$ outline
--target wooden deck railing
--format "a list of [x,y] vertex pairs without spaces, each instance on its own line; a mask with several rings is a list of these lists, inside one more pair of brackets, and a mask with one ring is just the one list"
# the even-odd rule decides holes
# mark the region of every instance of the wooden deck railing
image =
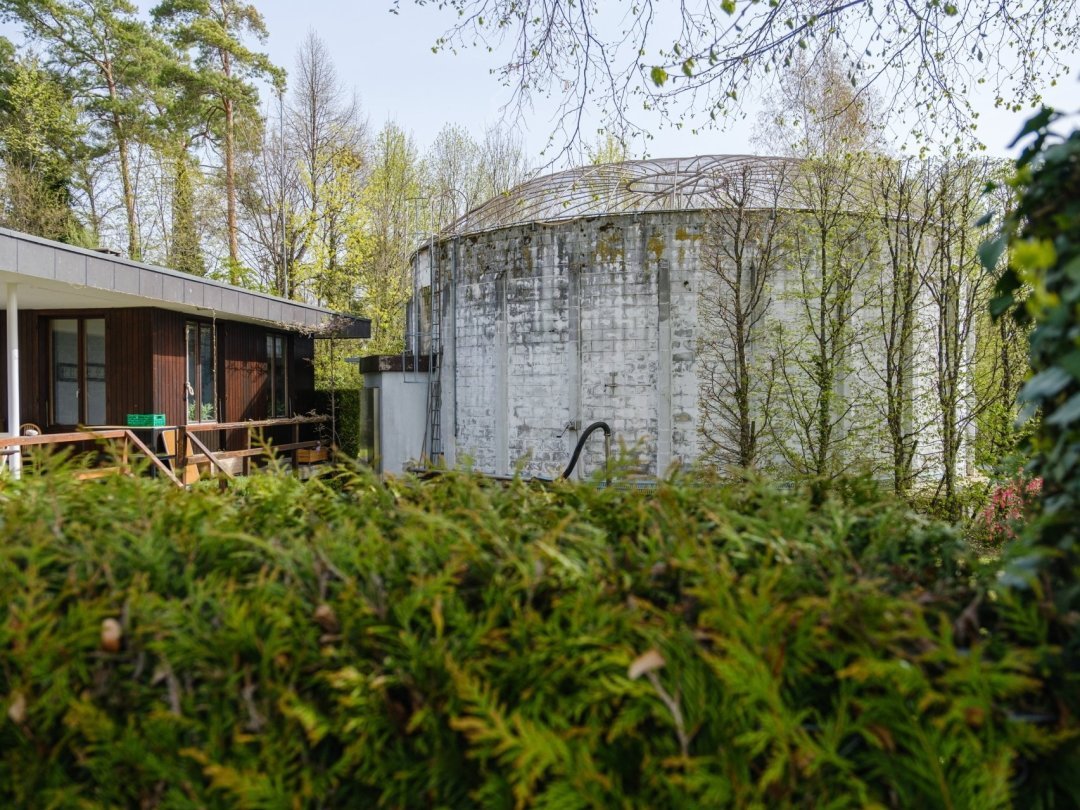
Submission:
[[[245,475],[249,473],[251,459],[267,455],[267,448],[261,441],[253,448],[253,432],[287,427],[291,428],[290,441],[268,445],[274,453],[289,453],[294,470],[301,462],[300,451],[314,449],[323,444],[317,439],[300,440],[301,426],[325,424],[331,421],[330,416],[301,416],[294,417],[227,423],[200,423],[176,427],[176,464],[179,469],[192,464],[211,464],[227,475],[231,475],[221,462],[232,459],[239,459],[241,463],[241,472]],[[229,433],[243,431],[242,448],[209,450],[208,442],[202,439],[202,434],[217,434],[217,442],[228,446]],[[188,454],[189,443],[197,452]]]
[[[241,473],[249,474],[251,460],[272,453],[289,453],[294,470],[306,460],[301,451],[310,451],[309,458],[320,454],[314,451],[323,443],[318,439],[300,439],[301,426],[325,424],[331,420],[329,416],[304,416],[229,423],[209,423],[149,428],[89,428],[74,432],[13,437],[0,437],[0,458],[6,458],[26,448],[86,444],[93,443],[115,445],[110,458],[116,462],[82,471],[80,477],[91,478],[114,473],[131,474],[130,458],[133,453],[146,457],[155,471],[181,487],[200,477],[207,468],[215,470],[227,480],[235,476],[228,461],[239,458]],[[290,441],[274,443],[262,440],[254,441],[254,433],[291,427]],[[133,430],[152,433],[151,445],[157,444],[159,436],[171,435],[172,441],[165,441],[166,452],[154,452]],[[227,449],[231,434],[243,430],[241,448]],[[221,444],[223,449],[211,449],[210,444]]]
[[118,464],[85,471],[78,474],[82,478],[97,477],[111,473],[130,473],[130,456],[132,447],[148,459],[153,466],[176,485],[183,487],[182,483],[168,466],[137,436],[129,429],[107,429],[105,430],[87,430],[56,434],[43,434],[32,436],[0,437],[0,446],[6,457],[27,447],[73,444],[113,442],[121,441],[120,453],[113,453]]

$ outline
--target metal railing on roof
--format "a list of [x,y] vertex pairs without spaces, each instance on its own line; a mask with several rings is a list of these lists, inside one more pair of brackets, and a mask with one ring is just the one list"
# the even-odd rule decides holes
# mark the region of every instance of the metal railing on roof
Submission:
[[[564,220],[588,216],[715,208],[737,188],[741,190],[747,177],[751,178],[749,207],[771,208],[777,205],[777,183],[782,183],[799,161],[787,158],[740,155],[707,155],[692,157],[640,160],[575,168],[534,178],[490,200],[468,212],[446,228],[440,238],[495,229],[528,222]],[[780,188],[780,203],[794,201]]]

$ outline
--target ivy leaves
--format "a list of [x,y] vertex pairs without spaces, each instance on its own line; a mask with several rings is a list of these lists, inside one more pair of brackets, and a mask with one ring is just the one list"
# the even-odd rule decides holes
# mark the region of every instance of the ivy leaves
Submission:
[[1053,128],[1064,120],[1061,115],[1045,107],[1026,123],[1016,141],[1030,140],[1018,160],[1012,183],[1019,191],[1018,205],[1005,219],[1000,234],[983,248],[984,265],[990,270],[1004,253],[1009,262],[998,283],[992,310],[996,318],[1010,314],[1020,322],[1033,322],[1029,340],[1029,358],[1033,374],[1020,393],[1025,416],[1041,411],[1043,419],[1028,442],[1030,472],[1042,479],[1041,514],[1027,529],[1002,580],[1022,594],[1035,593],[1041,621],[1045,621],[1060,645],[1045,653],[1051,677],[1047,693],[1062,696],[1072,713],[1080,709],[1080,621],[1080,421],[1080,130],[1063,137]]

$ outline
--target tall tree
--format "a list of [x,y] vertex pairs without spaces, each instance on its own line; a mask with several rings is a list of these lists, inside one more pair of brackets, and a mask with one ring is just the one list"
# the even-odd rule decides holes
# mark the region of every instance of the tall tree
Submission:
[[265,42],[267,31],[262,17],[254,6],[235,0],[165,0],[151,11],[154,18],[181,52],[193,54],[195,70],[193,75],[200,84],[199,90],[213,114],[212,131],[220,146],[223,161],[230,282],[239,283],[241,279],[237,199],[238,116],[257,118],[258,93],[252,81],[259,79],[270,81],[280,90],[284,85],[284,72],[272,64],[268,56],[248,48],[243,41],[250,36],[260,43]]
[[854,364],[864,340],[866,298],[863,291],[879,250],[874,229],[870,227],[858,196],[865,166],[851,155],[803,160],[795,176],[794,194],[802,213],[793,220],[788,231],[791,279],[784,289],[785,316],[778,326],[777,366],[782,383],[781,394],[786,419],[772,420],[778,447],[795,470],[825,483],[868,457],[861,451],[865,400],[856,389],[860,381]]
[[296,219],[297,254],[291,261],[305,264],[300,274],[319,286],[318,275],[324,273],[331,277],[339,277],[345,248],[346,229],[352,207],[358,204],[361,178],[366,166],[367,128],[354,92],[342,82],[323,42],[315,33],[309,33],[298,49],[289,103],[285,112],[285,135],[288,151],[293,153],[298,172]]
[[172,170],[171,218],[166,262],[169,267],[195,275],[204,276],[207,270],[200,237],[200,224],[196,213],[198,188],[202,178],[187,149],[174,149],[166,158]]
[[427,166],[431,209],[436,231],[442,229],[475,207],[491,198],[508,191],[525,180],[529,176],[528,161],[521,140],[508,130],[498,126],[487,129],[482,140],[477,142],[463,126],[447,123],[439,133],[427,156]]
[[22,23],[30,36],[44,46],[50,62],[68,76],[96,130],[116,152],[126,218],[129,256],[134,259],[141,258],[136,188],[132,154],[135,142],[146,137],[149,124],[149,98],[160,71],[164,50],[145,24],[136,18],[136,7],[128,0],[5,0],[0,6],[5,17]]
[[[1030,334],[1030,325],[1011,318],[993,319],[988,309],[980,314],[976,329],[976,361],[974,395],[981,409],[977,417],[976,443],[974,453],[976,465],[983,469],[993,469],[1015,454],[1021,443],[1038,428],[1038,419],[1028,419],[1018,425],[1019,395],[1027,376],[1029,368],[1026,348]],[[1009,167],[1003,162],[991,168],[992,186],[988,190],[986,203],[992,213],[986,219],[995,232],[1003,220],[1007,220],[1017,203],[1015,185],[1006,182]],[[1030,291],[1030,286],[1014,293],[1017,301]],[[1006,270],[1003,266],[994,270],[996,276]]]
[[409,259],[417,232],[429,228],[426,206],[417,206],[423,191],[423,179],[420,162],[412,138],[391,121],[375,136],[370,161],[370,173],[363,197],[363,227],[350,227],[349,232],[350,261],[357,270],[358,310],[372,321],[368,351],[374,354],[401,352],[405,336],[405,305],[411,294],[411,271]]
[[765,359],[767,319],[775,273],[786,263],[783,219],[780,212],[791,166],[779,160],[767,168],[755,163],[746,163],[731,175],[714,178],[711,205],[700,250],[704,282],[698,299],[702,335],[697,353],[704,380],[701,392],[701,431],[705,456],[719,465],[751,468],[758,464],[761,438],[769,433],[776,368]]
[[872,168],[870,193],[881,224],[881,242],[883,249],[883,265],[872,282],[872,317],[876,334],[867,346],[867,367],[877,378],[882,394],[877,406],[886,427],[893,488],[898,495],[907,495],[917,475],[916,460],[920,435],[924,435],[926,410],[916,406],[919,382],[915,359],[920,346],[928,350],[923,273],[932,251],[931,229],[936,213],[933,197],[933,185],[924,164],[909,160],[899,161],[883,157],[875,161]]
[[306,249],[309,236],[302,191],[305,185],[295,149],[278,126],[260,127],[262,138],[238,153],[238,226],[241,255],[246,265],[254,271],[259,285],[275,294],[283,296],[296,295],[296,267]]
[[528,179],[531,173],[529,161],[521,137],[505,127],[495,125],[487,129],[480,144],[480,162],[483,187],[481,198],[485,199],[503,194]]
[[81,228],[72,208],[72,189],[75,182],[74,175],[87,158],[81,142],[85,132],[78,120],[76,108],[66,86],[34,60],[17,58],[8,40],[0,39],[0,157],[3,173],[1,223],[7,227],[62,241],[83,242]]
[[982,270],[977,250],[985,235],[976,224],[985,210],[983,192],[992,175],[990,165],[986,160],[950,159],[934,166],[934,214],[932,236],[935,247],[924,276],[924,283],[931,299],[937,349],[934,379],[940,429],[940,459],[942,474],[939,495],[946,511],[952,517],[960,517],[959,482],[973,456],[964,453],[965,447],[970,451],[976,422],[988,401],[976,399],[975,377],[977,368],[976,330],[991,297],[993,277]]
[[427,165],[432,197],[436,229],[441,230],[486,199],[487,185],[481,171],[481,151],[479,146],[463,126],[447,122],[439,132],[427,156]]
[[598,106],[613,121],[616,131],[647,133],[632,111],[647,108],[684,124],[706,126],[738,108],[754,81],[787,69],[802,53],[830,47],[849,64],[850,82],[860,94],[872,85],[897,102],[896,110],[917,109],[918,127],[924,132],[936,122],[955,130],[973,126],[972,98],[979,85],[989,85],[1000,106],[1017,109],[1038,102],[1044,89],[1071,70],[1068,55],[1080,35],[1080,15],[1075,0],[874,3],[863,0],[772,0],[768,3],[733,0],[687,3],[680,0],[625,0],[621,2],[554,2],[550,0],[413,0],[419,6],[436,6],[454,15],[450,29],[434,43],[437,49],[484,47],[496,54],[509,54],[498,71],[512,90],[515,102],[526,108],[533,96],[559,88],[562,128],[569,139],[578,138],[584,109]]
[[207,270],[202,241],[203,227],[197,212],[199,192],[204,180],[198,161],[199,149],[211,140],[215,112],[207,104],[202,92],[202,81],[192,65],[179,55],[165,63],[160,83],[154,95],[154,142],[161,162],[169,193],[168,219],[165,259],[169,267],[196,275],[205,275]]
[[800,61],[781,79],[780,90],[762,119],[762,130],[775,149],[800,160],[791,173],[789,206],[801,211],[785,230],[790,260],[785,276],[782,313],[776,327],[782,417],[772,420],[777,448],[795,470],[824,483],[867,457],[858,451],[865,420],[862,375],[855,372],[865,330],[866,286],[870,271],[875,268],[879,246],[876,221],[866,213],[869,170],[877,141],[872,98],[858,95],[847,81],[842,60],[827,50]]
[[320,209],[323,213],[318,229],[313,231],[300,277],[305,294],[324,306],[345,311],[356,311],[358,295],[362,285],[362,269],[355,264],[356,259],[365,256],[364,246],[370,243],[371,235],[365,230],[370,223],[366,207],[370,201],[365,187],[370,168],[368,152],[335,150],[333,163],[320,190]]

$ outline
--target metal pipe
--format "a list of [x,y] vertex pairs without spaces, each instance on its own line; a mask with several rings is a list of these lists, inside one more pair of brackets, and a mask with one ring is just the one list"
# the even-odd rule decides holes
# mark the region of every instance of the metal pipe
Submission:
[[[6,292],[7,371],[8,409],[8,424],[10,436],[16,437],[19,435],[21,422],[19,381],[20,376],[17,284],[8,282]],[[21,449],[16,447],[14,453],[7,458],[8,466],[13,476],[19,478],[21,471]]]

